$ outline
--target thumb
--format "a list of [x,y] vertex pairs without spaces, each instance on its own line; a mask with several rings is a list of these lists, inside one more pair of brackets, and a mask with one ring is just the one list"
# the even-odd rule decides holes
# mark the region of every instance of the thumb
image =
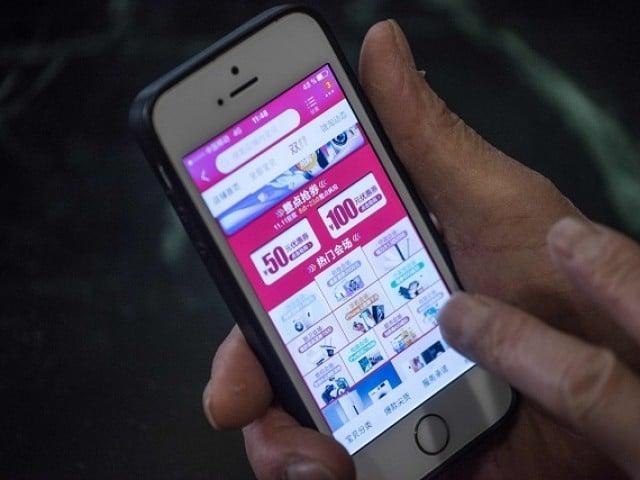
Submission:
[[[521,210],[533,207],[522,203],[522,198],[537,198],[542,194],[559,199],[560,195],[548,180],[510,158],[492,146],[454,114],[427,84],[422,73],[417,71],[408,43],[399,26],[392,19],[379,23],[371,28],[364,41],[360,61],[360,80],[396,152],[402,161],[423,199],[442,224],[445,237],[453,231],[467,236],[483,226],[501,222],[507,216],[528,216]],[[564,201],[555,201],[563,210],[568,206]],[[558,212],[551,212],[554,220]]]

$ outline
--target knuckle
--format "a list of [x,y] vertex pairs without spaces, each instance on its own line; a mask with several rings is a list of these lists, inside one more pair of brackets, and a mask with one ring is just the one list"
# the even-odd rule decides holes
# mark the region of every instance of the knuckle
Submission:
[[[461,139],[467,127],[463,120],[449,109],[445,101],[438,96],[425,84],[423,79],[415,79],[404,78],[402,82],[397,85],[396,97],[404,99],[403,104],[406,108],[403,112],[404,117],[411,119],[402,124],[405,128],[395,133],[399,140],[397,148],[413,154],[421,154],[428,153],[436,149],[446,140],[454,143]],[[421,84],[420,88],[416,88],[416,81]]]
[[461,128],[466,128],[466,125],[460,116],[450,110],[445,101],[441,97],[434,96],[431,107],[432,107],[439,125],[438,126],[445,129],[456,131]]
[[608,392],[612,391],[620,377],[617,359],[613,352],[604,348],[594,347],[589,347],[579,355],[573,355],[562,371],[559,380],[558,390],[559,394],[558,403],[560,414],[576,425],[582,425],[592,422],[595,416],[602,414],[605,408]]
[[526,321],[524,317],[520,312],[510,313],[508,317],[503,314],[501,310],[497,310],[497,315],[506,317],[504,321],[495,321],[489,323],[489,327],[484,333],[483,337],[484,349],[487,363],[501,372],[507,371],[514,363],[515,359],[514,357],[518,349],[517,345],[519,344],[521,339],[526,337]]
[[490,147],[479,134],[473,129],[467,125],[461,117],[450,109],[444,100],[439,97],[434,95],[430,100],[429,108],[433,114],[431,118],[434,126],[437,133],[434,140],[439,143],[446,139],[446,143],[452,148],[454,148],[460,156],[465,162],[465,168],[467,162],[471,165],[475,158]]

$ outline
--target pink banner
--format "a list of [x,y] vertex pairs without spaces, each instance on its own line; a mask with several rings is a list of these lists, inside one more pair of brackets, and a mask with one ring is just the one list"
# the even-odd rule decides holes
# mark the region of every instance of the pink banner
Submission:
[[[263,135],[255,141],[262,141],[261,149],[259,146],[233,168],[226,172],[220,171],[217,164],[218,158],[241,141],[266,126],[265,134],[271,134],[274,138],[282,138],[307,124],[320,114],[340,102],[344,96],[328,66],[324,66],[308,76],[274,100],[268,103],[228,129],[185,157],[183,163],[200,192],[204,192],[227,175],[274,144],[277,140],[271,141]],[[275,137],[279,132],[274,132],[268,128],[269,122],[290,110],[294,110],[299,115],[299,124],[279,137]]]

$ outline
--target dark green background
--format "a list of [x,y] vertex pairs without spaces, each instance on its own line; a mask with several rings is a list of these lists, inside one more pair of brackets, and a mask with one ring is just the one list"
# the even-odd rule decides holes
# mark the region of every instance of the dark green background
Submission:
[[[201,391],[207,381],[212,354],[233,321],[127,130],[128,103],[142,87],[272,3],[263,1],[71,0],[64,2],[15,2],[0,17],[0,190],[2,210],[0,262],[0,478],[251,478],[239,434],[212,432],[200,411]],[[393,16],[404,26],[430,83],[464,119],[502,150],[548,175],[587,215],[637,235],[638,197],[639,58],[636,2],[486,1],[311,1],[328,18],[354,67],[362,37],[373,22]]]

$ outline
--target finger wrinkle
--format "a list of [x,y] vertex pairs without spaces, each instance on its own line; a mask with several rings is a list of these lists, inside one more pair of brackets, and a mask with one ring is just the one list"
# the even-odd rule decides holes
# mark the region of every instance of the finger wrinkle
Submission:
[[618,364],[617,358],[611,351],[602,348],[588,347],[589,348],[577,355],[570,357],[557,378],[557,387],[558,397],[556,401],[565,418],[569,419],[573,425],[583,425],[588,431],[590,425],[599,421],[595,416],[606,415],[607,407],[608,393],[617,389],[621,379],[621,370],[617,368]]
[[385,22],[391,31],[394,42],[402,60],[406,66],[413,70],[416,70],[412,52],[406,38],[398,24],[394,19],[390,19]]
[[[392,21],[386,21],[373,27],[365,39],[361,53],[361,68],[369,70],[374,69],[370,74],[365,74],[362,79],[365,84],[380,95],[380,98],[390,101],[394,101],[398,94],[405,89],[405,72],[412,67],[407,61],[402,51],[401,44],[397,37],[396,29]],[[391,42],[385,40],[391,35]],[[381,69],[381,74],[375,71]]]
[[623,242],[610,235],[598,236],[598,243],[590,254],[580,258],[580,266],[590,272],[591,280],[596,288],[602,289],[603,293],[611,299],[622,304],[628,298],[632,298],[628,291],[632,285],[640,285],[640,257]]
[[[613,319],[635,342],[640,342],[640,247],[630,239],[608,228],[569,218],[565,218],[556,224],[549,233],[551,257],[557,268],[589,299],[606,310],[609,318]],[[622,338],[615,345],[617,351],[632,365],[637,365],[637,355],[626,354],[631,349],[620,347],[626,343]],[[584,243],[592,243],[585,247]]]
[[520,311],[512,311],[507,317],[505,309],[498,306],[495,311],[494,321],[487,322],[486,329],[481,341],[484,359],[488,364],[499,372],[510,374],[529,359],[521,358],[523,354],[518,345],[533,332],[530,331],[536,327],[527,321],[527,317]]
[[243,432],[248,459],[258,478],[281,479],[293,462],[319,462],[334,474],[336,478],[345,479],[356,478],[351,458],[343,447],[330,437],[311,429],[301,427],[294,419],[279,408],[270,407],[262,417],[243,428]]
[[[517,234],[518,229],[526,229],[530,223],[531,219],[527,214],[522,216],[513,216],[497,220],[495,224],[491,224],[491,219],[482,217],[474,219],[473,224],[469,222],[464,229],[450,227],[454,221],[444,223],[443,228],[444,237],[451,252],[456,254],[480,258],[485,254],[496,254],[504,257],[509,255],[530,252],[534,255],[544,258],[543,254],[546,249],[546,241],[542,235],[538,237],[534,235],[524,236]],[[538,271],[545,264],[539,263],[534,266]],[[545,270],[551,270],[550,264]]]

